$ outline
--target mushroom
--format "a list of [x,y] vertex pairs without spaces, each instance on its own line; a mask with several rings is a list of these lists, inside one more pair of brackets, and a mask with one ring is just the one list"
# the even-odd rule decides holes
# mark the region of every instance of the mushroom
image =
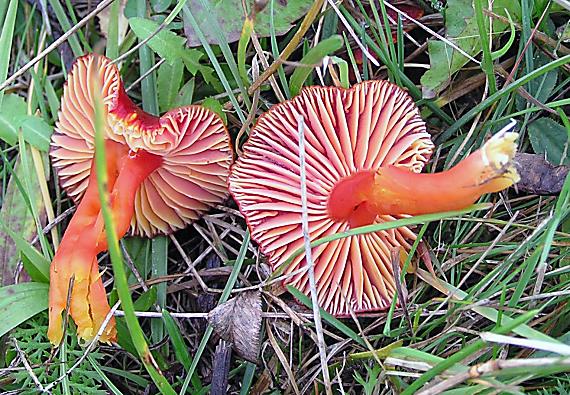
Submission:
[[[56,130],[52,137],[50,155],[62,186],[78,206],[52,262],[50,270],[49,319],[48,337],[53,344],[58,344],[62,336],[62,312],[66,309],[69,284],[73,283],[70,302],[70,313],[77,326],[78,338],[88,341],[94,338],[110,310],[97,264],[97,254],[108,249],[97,186],[94,163],[94,100],[93,89],[100,89],[104,108],[105,128],[105,143],[110,204],[118,237],[122,237],[130,228],[133,235],[151,237],[181,229],[196,219],[213,205],[227,198],[227,179],[233,156],[229,135],[222,121],[216,114],[201,106],[188,106],[175,109],[158,118],[141,110],[128,97],[123,87],[118,68],[103,56],[91,54],[78,59],[70,71],[64,91]],[[117,335],[112,318],[99,340],[107,342],[113,341]]]
[[[473,203],[483,194],[504,189],[519,179],[513,164],[517,133],[506,133],[492,138],[482,147],[450,170],[434,174],[419,174],[432,153],[433,145],[417,108],[407,93],[395,85],[384,81],[367,81],[346,89],[331,87],[308,87],[292,100],[276,105],[260,117],[243,149],[243,155],[233,164],[229,180],[229,188],[247,222],[253,238],[274,269],[280,267],[302,245],[298,118],[304,121],[308,223],[310,239],[314,240],[356,227],[393,220],[404,215],[422,214],[463,208]],[[319,305],[336,316],[388,309],[396,291],[391,255],[393,248],[408,253],[416,236],[409,228],[403,227],[338,239],[315,247],[312,252]],[[299,254],[284,270],[285,281],[306,294],[310,293],[305,257]]]

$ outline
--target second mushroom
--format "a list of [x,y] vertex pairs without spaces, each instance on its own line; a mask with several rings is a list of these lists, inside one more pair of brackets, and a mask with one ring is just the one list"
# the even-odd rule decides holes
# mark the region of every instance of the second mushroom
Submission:
[[[281,267],[296,250],[304,247],[301,220],[301,184],[299,150],[299,119],[305,135],[307,205],[309,233],[312,241],[356,227],[393,220],[400,216],[422,214],[464,208],[475,202],[481,195],[505,189],[519,180],[513,162],[517,133],[503,133],[494,136],[478,150],[449,170],[432,174],[419,174],[432,154],[433,145],[415,104],[404,90],[386,81],[368,81],[347,89],[328,87],[313,87],[305,89],[294,99],[275,106],[260,117],[243,149],[243,154],[233,166],[229,180],[230,191],[238,204],[260,249],[274,268]],[[323,244],[312,250],[319,305],[336,316],[387,309],[395,294],[396,288],[391,259],[392,250],[408,252],[416,236],[408,227],[347,237]],[[285,269],[286,282],[309,295],[310,290],[304,255],[299,255]]]
[[[62,186],[78,205],[50,267],[49,320],[48,338],[57,345],[63,336],[62,315],[67,306],[69,286],[73,285],[69,302],[70,315],[77,325],[78,337],[88,341],[94,338],[110,310],[97,262],[97,254],[107,249],[107,244],[96,180],[94,162],[94,100],[99,95],[103,101],[105,126],[105,143],[110,203],[118,237],[122,237],[130,228],[133,234],[150,237],[183,228],[215,204],[224,200],[228,196],[226,182],[233,156],[228,133],[221,119],[211,111],[201,106],[188,106],[173,110],[158,118],[141,110],[128,97],[123,87],[118,68],[102,55],[87,55],[77,60],[70,72],[64,91],[58,123],[52,139],[50,155]],[[115,340],[116,332],[112,318],[99,339],[106,342]],[[93,89],[100,90],[100,94],[94,95]]]

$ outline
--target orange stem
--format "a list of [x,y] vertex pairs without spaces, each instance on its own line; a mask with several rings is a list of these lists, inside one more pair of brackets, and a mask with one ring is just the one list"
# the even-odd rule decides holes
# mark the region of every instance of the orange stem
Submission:
[[[50,267],[49,319],[48,337],[53,344],[58,344],[63,336],[62,314],[66,307],[70,281],[74,278],[70,304],[70,314],[78,327],[77,331],[80,338],[88,341],[93,339],[110,310],[102,280],[98,272],[97,254],[108,249],[96,179],[95,169],[93,164],[87,189],[70,223]],[[136,192],[141,184],[161,163],[161,157],[141,151],[133,156],[125,145],[107,140],[106,145],[108,181],[111,208],[114,217],[117,234],[119,238],[127,232],[134,212],[134,200]],[[114,321],[112,318],[100,339],[105,342],[114,341],[116,337]]]
[[333,190],[328,202],[328,210],[333,219],[340,221],[348,221],[351,227],[356,227],[371,224],[378,215],[416,215],[455,210],[467,207],[477,201],[483,194],[501,191],[519,180],[512,161],[515,151],[514,141],[518,135],[514,133],[508,133],[503,136],[497,136],[451,169],[439,173],[421,174],[393,166],[382,167],[375,171],[363,171],[350,176],[340,181]]

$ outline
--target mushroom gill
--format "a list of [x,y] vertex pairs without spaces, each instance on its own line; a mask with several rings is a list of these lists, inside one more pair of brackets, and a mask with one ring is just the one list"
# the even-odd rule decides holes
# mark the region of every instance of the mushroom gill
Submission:
[[[260,117],[243,149],[243,155],[233,164],[229,180],[230,190],[247,222],[253,237],[273,268],[279,267],[297,250],[302,247],[298,117],[302,116],[305,125],[307,202],[309,233],[311,241],[360,226],[394,220],[403,215],[433,212],[455,208],[452,197],[462,196],[457,205],[466,207],[484,193],[499,190],[511,185],[517,178],[509,177],[494,181],[512,171],[512,136],[499,137],[501,149],[490,156],[501,160],[484,159],[487,148],[470,155],[468,162],[441,174],[419,174],[432,153],[433,145],[415,104],[405,91],[393,84],[383,81],[367,81],[348,89],[329,87],[309,87],[292,100],[276,105]],[[312,252],[319,305],[331,313],[339,316],[388,308],[396,291],[391,255],[393,249],[408,253],[416,236],[410,229],[403,227],[338,239],[315,247]],[[306,294],[310,292],[307,273],[304,255],[299,255],[285,269],[286,281]],[[431,193],[422,198],[425,189]],[[437,191],[439,197],[431,204]]]

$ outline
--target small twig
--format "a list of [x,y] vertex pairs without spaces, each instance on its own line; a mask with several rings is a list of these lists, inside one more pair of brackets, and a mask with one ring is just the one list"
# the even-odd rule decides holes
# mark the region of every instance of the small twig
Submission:
[[[223,248],[220,238],[216,234],[212,233],[210,235],[211,238],[209,238],[205,229],[196,223],[191,224],[193,227],[213,250],[216,255],[222,260],[220,261],[226,262],[228,259],[227,255]],[[234,250],[232,252],[237,255],[238,251]]]
[[126,92],[128,92],[142,81],[147,78],[150,74],[159,68],[166,60],[167,59],[163,58],[161,60],[154,65],[130,85],[126,90]]
[[211,290],[203,280],[197,271],[194,265],[190,260],[174,235],[170,235],[171,240],[187,265],[190,271],[196,279],[204,292],[214,292],[216,291]]
[[283,368],[288,377],[294,392],[296,395],[300,395],[300,391],[294,377],[291,367],[285,355],[276,340],[270,325],[266,325],[266,329],[269,342],[274,350],[275,354],[283,366]]
[[[42,233],[45,234],[49,233],[52,229],[60,223],[67,217],[72,214],[76,210],[76,206],[72,206],[56,217],[42,229]],[[30,244],[32,245],[36,244],[39,240],[39,235],[36,235]]]
[[404,282],[400,281],[401,277],[400,262],[400,247],[396,247],[391,249],[391,260],[394,278],[396,287],[397,295],[401,307],[411,332],[414,333],[413,325],[408,311],[407,302],[408,293]]
[[[260,90],[256,90],[253,95],[252,105],[245,122],[242,125],[237,135],[236,140],[235,147],[237,155],[240,156],[242,155],[242,151],[240,145],[243,136],[246,132],[249,133],[250,125],[254,120],[258,106],[259,102]],[[255,81],[259,77],[259,64],[256,58],[254,57],[251,64],[252,76]],[[270,76],[270,82],[272,87],[276,93],[277,96],[282,95],[275,83],[274,76]],[[266,64],[268,63],[262,53],[261,55],[257,55],[259,59],[264,59]],[[252,33],[252,38],[255,37]]]
[[[254,31],[253,31],[251,35],[251,39],[255,50],[260,61],[264,69],[268,69],[270,67],[265,56],[265,54]],[[282,102],[286,100],[277,83],[275,76],[271,74],[268,78],[274,92],[279,102]],[[255,81],[260,77],[258,75],[253,75]]]
[[303,116],[297,116],[298,126],[299,144],[300,178],[301,186],[301,221],[305,250],[305,258],[308,269],[308,273],[310,289],[315,328],[317,336],[317,344],[319,352],[324,384],[327,395],[332,395],[332,389],[329,375],[326,351],[326,344],[324,340],[322,324],[318,299],[314,269],[314,263],[312,257],[311,241],[309,234],[307,199],[306,172],[305,153],[305,125]]
[[41,393],[50,393],[48,388],[44,388],[36,375],[33,371],[31,366],[29,363],[25,354],[21,349],[16,339],[12,337],[12,341],[21,361],[36,387]]
[[74,284],[75,278],[75,274],[73,274],[69,280],[68,291],[66,299],[66,307],[64,311],[65,313],[63,321],[63,332],[62,337],[58,346],[59,349],[61,346],[65,341],[70,313],[70,308],[72,295]]
[[123,240],[122,238],[119,242],[122,251],[125,258],[125,262],[127,266],[131,271],[137,280],[144,292],[147,292],[149,289],[144,280],[140,274],[128,251],[127,250]]

